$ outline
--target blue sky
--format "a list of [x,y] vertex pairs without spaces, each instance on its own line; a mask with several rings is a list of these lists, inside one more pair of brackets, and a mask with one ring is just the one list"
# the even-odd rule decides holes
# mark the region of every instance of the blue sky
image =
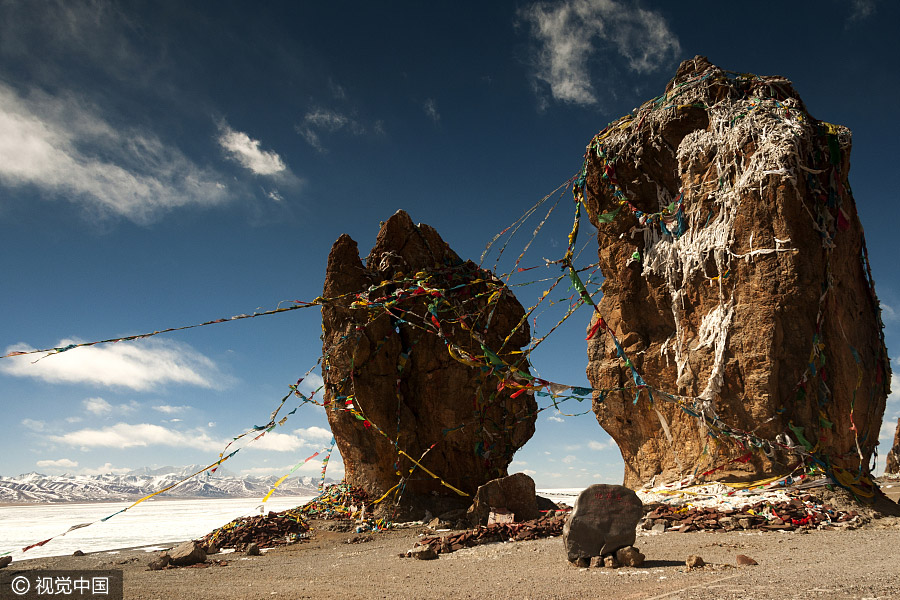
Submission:
[[[367,253],[381,221],[403,207],[415,221],[432,224],[461,256],[477,260],[490,238],[580,169],[585,144],[607,123],[661,92],[680,61],[702,53],[724,69],[790,77],[814,117],[848,126],[855,134],[850,179],[866,234],[890,350],[900,347],[900,274],[896,266],[898,124],[897,119],[900,6],[878,0],[738,3],[569,0],[558,2],[427,3],[167,2],[0,2],[0,237],[3,241],[0,347],[3,352],[130,335],[275,307],[284,300],[311,300],[320,294],[328,250],[341,233],[349,233]],[[0,474],[119,472],[138,467],[212,462],[228,439],[266,420],[290,384],[314,365],[321,351],[319,309],[313,308],[168,334],[141,341],[74,350],[33,364],[24,358],[0,360],[0,387],[6,432],[0,441]],[[544,488],[622,481],[622,459],[591,414],[569,418],[549,410],[541,413],[533,440],[517,454],[510,470],[525,470]],[[305,406],[281,427],[237,453],[227,466],[238,473],[279,475],[331,440],[323,410]],[[584,329],[590,317],[585,311],[572,318],[532,356],[542,377],[575,385],[586,385]],[[571,222],[567,195],[524,262],[560,257]],[[881,445],[886,447],[900,413],[900,393],[890,396]],[[521,303],[532,305],[541,290],[521,287]],[[556,322],[552,313],[541,317],[539,332]],[[321,465],[312,460],[299,474],[316,474]],[[343,467],[335,456],[330,475],[340,477]],[[584,412],[590,406],[570,403],[567,412]],[[522,248],[528,237],[515,239],[510,248]]]

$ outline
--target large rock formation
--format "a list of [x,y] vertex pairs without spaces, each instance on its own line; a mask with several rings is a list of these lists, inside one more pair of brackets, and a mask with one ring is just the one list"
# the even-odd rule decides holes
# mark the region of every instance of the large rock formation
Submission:
[[897,426],[894,439],[893,444],[886,457],[886,463],[885,474],[900,474],[900,419],[898,419]]
[[324,289],[323,334],[325,396],[328,418],[345,465],[346,481],[378,497],[394,488],[406,504],[422,506],[420,499],[450,496],[468,504],[459,492],[471,495],[486,481],[505,475],[513,454],[533,435],[537,407],[533,397],[521,389],[529,376],[521,354],[513,353],[529,342],[530,332],[522,307],[500,280],[470,261],[462,261],[431,226],[414,224],[406,213],[400,210],[383,224],[364,266],[354,241],[344,234],[335,243],[329,255]]
[[605,279],[599,310],[613,335],[595,335],[589,344],[588,377],[595,389],[630,388],[610,393],[594,392],[594,409],[600,424],[617,441],[625,462],[625,484],[632,487],[691,475],[749,479],[786,472],[803,456],[850,481],[855,473],[867,474],[882,419],[890,372],[862,231],[848,181],[851,136],[848,128],[814,120],[786,78],[730,74],[699,57],[684,62],[662,95],[608,126],[588,145],[583,176],[575,185],[598,232],[600,266]]

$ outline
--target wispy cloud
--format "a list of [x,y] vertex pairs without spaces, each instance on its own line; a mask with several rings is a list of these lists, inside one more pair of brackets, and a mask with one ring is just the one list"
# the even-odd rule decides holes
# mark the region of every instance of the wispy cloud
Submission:
[[114,405],[100,397],[86,398],[82,403],[86,411],[96,416],[109,416],[115,414],[128,414],[134,412],[139,406],[137,402],[132,401],[127,404],[122,404]]
[[168,145],[150,131],[110,124],[97,109],[72,93],[55,96],[36,90],[23,94],[0,82],[0,185],[16,188],[33,186],[49,197],[70,200],[101,216],[117,215],[141,223],[149,222],[173,208],[187,206],[211,206],[221,204],[229,198],[225,186],[219,183],[217,174],[198,166],[175,147]]
[[46,424],[44,421],[27,418],[21,421],[21,423],[25,428],[35,432],[41,432],[46,430]]
[[[680,54],[680,44],[664,19],[659,13],[614,0],[566,0],[558,3],[535,3],[519,10],[519,18],[527,24],[536,46],[533,59],[535,81],[549,86],[551,95],[555,100],[581,105],[597,104],[596,84],[608,84],[601,73],[610,73],[620,62],[629,72],[645,74],[666,66]],[[602,58],[604,64],[595,66]]]
[[547,417],[547,420],[553,422],[562,423],[566,421],[563,417],[556,415],[552,415]]
[[441,117],[437,109],[436,104],[434,99],[429,98],[425,102],[423,106],[424,111],[427,116],[436,124],[440,121]]
[[35,463],[38,468],[73,468],[78,466],[78,462],[65,458],[54,460],[40,460]]
[[60,435],[48,436],[48,441],[83,448],[124,448],[158,446],[166,446],[209,450],[220,449],[224,442],[212,438],[202,430],[180,431],[153,424],[136,424],[118,423],[114,425],[98,429],[87,428]]
[[852,0],[850,3],[851,11],[849,19],[850,22],[861,21],[871,16],[875,13],[877,4],[876,0]]
[[188,406],[182,406],[162,405],[153,406],[154,410],[161,412],[165,414],[177,414],[183,412],[191,408]]
[[273,151],[269,151],[261,149],[261,141],[251,138],[248,134],[234,130],[226,124],[221,124],[220,133],[217,140],[219,144],[229,157],[256,175],[272,176],[287,171],[287,166],[279,155]]
[[306,113],[301,123],[295,127],[296,131],[306,140],[308,144],[321,153],[328,152],[322,140],[322,135],[326,133],[342,132],[357,136],[365,134],[368,130],[364,125],[354,118],[337,110],[322,108],[316,108]]
[[882,318],[885,324],[889,324],[894,323],[900,321],[900,316],[897,312],[892,306],[887,304],[882,300],[880,303]]
[[[192,385],[208,388],[216,388],[223,384],[223,378],[214,362],[186,344],[163,340],[145,340],[138,342],[120,342],[116,344],[77,348],[60,354],[49,356],[35,362],[33,356],[8,357],[0,363],[0,371],[8,375],[33,378],[53,383],[74,383],[127,388],[140,391],[146,391],[168,384]],[[6,352],[32,350],[26,343],[6,347]],[[64,347],[78,341],[64,338],[56,347]]]

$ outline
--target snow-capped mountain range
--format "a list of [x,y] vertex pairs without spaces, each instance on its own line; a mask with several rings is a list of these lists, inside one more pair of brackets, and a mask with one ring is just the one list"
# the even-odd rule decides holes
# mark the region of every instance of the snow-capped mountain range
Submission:
[[[65,502],[133,500],[155,492],[168,486],[201,469],[205,465],[190,465],[182,467],[142,468],[122,474],[82,475],[46,475],[34,472],[11,477],[0,477],[0,503],[10,502],[47,503]],[[198,498],[262,497],[268,492],[279,478],[278,476],[240,476],[220,468],[213,474],[203,473],[160,495],[162,497]],[[290,477],[280,485],[273,495],[282,496],[304,496],[317,494],[318,477]],[[332,478],[326,478],[326,483],[333,483]]]

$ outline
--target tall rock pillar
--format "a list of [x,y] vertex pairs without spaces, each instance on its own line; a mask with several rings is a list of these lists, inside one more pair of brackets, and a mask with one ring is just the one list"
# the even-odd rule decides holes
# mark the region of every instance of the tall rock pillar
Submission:
[[324,288],[323,323],[323,368],[327,416],[345,465],[347,482],[377,497],[388,492],[408,504],[435,497],[463,498],[491,479],[505,475],[514,452],[533,436],[537,407],[534,397],[526,392],[527,366],[518,350],[529,342],[530,333],[523,308],[500,280],[470,261],[463,261],[429,225],[415,225],[406,213],[398,210],[382,227],[364,265],[360,259],[356,242],[344,234],[335,243],[329,256]]
[[[663,94],[606,127],[587,147],[583,174],[576,187],[598,232],[600,266],[605,279],[599,310],[614,335],[596,335],[589,344],[587,376],[596,390],[626,390],[594,394],[594,409],[599,423],[618,443],[625,462],[625,484],[631,487],[688,477],[751,479],[787,472],[802,459],[851,482],[868,472],[884,409],[890,374],[877,301],[865,251],[864,237],[849,183],[851,137],[849,129],[813,119],[786,78],[730,74],[698,56],[683,63]],[[647,383],[647,389],[636,389],[626,358]]]

